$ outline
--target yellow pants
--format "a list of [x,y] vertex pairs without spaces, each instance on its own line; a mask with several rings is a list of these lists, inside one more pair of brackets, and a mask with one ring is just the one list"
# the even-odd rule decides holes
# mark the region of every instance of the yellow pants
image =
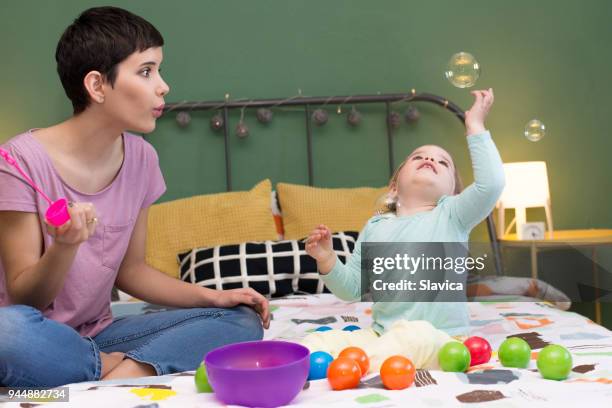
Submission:
[[370,366],[369,373],[378,372],[383,362],[389,357],[396,355],[401,355],[410,359],[416,368],[435,369],[439,368],[437,355],[440,348],[448,342],[455,340],[444,332],[437,329],[427,321],[413,321],[399,320],[392,325],[390,329],[380,336],[371,328],[352,331],[333,330],[311,333],[299,342],[308,348],[310,352],[321,351],[329,352],[335,359],[344,348],[352,346],[363,348],[370,360]]

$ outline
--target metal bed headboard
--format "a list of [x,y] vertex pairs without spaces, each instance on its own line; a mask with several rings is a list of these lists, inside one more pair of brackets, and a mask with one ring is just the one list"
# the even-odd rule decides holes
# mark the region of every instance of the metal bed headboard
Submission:
[[[177,111],[222,110],[224,119],[222,127],[224,138],[226,186],[227,191],[232,191],[232,178],[231,169],[229,111],[233,109],[293,106],[300,106],[304,107],[307,147],[308,185],[313,186],[313,162],[311,116],[311,106],[333,104],[346,104],[349,100],[351,104],[377,103],[384,103],[387,115],[386,132],[387,136],[389,175],[393,174],[395,167],[394,158],[393,129],[389,119],[391,111],[391,103],[398,102],[426,102],[436,104],[451,112],[464,125],[465,113],[459,106],[443,97],[427,93],[417,93],[413,88],[410,93],[402,93],[321,97],[313,97],[299,96],[282,99],[278,98],[272,99],[229,100],[227,96],[225,101],[208,101],[167,103],[164,108],[164,112]],[[497,275],[502,275],[502,264],[500,247],[492,214],[489,214],[486,221],[494,258],[495,267]]]

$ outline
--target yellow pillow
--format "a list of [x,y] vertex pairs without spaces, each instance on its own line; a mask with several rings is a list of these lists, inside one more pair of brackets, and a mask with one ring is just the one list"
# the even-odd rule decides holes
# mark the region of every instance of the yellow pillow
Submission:
[[179,277],[177,254],[194,248],[252,241],[276,240],[277,234],[270,204],[271,190],[271,182],[267,179],[254,186],[250,191],[202,195],[163,203],[151,206],[148,216],[148,227],[146,245],[146,262],[154,268],[174,277]]
[[368,219],[375,215],[376,211],[382,207],[383,199],[388,190],[387,186],[379,188],[364,187],[356,188],[339,188],[335,189],[321,188],[283,183],[277,183],[277,191],[282,214],[285,235],[285,239],[299,239],[305,237],[319,224],[326,224],[333,232],[346,231],[361,231]]

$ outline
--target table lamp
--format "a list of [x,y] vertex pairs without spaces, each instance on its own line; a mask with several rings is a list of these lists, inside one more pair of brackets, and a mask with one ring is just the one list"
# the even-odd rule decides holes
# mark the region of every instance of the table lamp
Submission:
[[[544,207],[545,211],[548,231],[552,233],[553,228],[549,186],[546,163],[543,161],[526,162],[504,163],[504,168],[506,181],[505,188],[497,204],[498,212],[498,236],[501,238],[509,232],[515,222],[516,226],[517,235],[519,239],[525,239],[529,238],[523,233],[526,222],[526,208]],[[515,218],[505,230],[505,208],[515,209]]]

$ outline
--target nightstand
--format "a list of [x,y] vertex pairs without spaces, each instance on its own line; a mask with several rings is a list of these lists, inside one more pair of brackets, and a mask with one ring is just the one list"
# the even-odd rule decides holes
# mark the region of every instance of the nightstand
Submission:
[[[549,249],[562,248],[567,245],[574,247],[592,247],[593,270],[594,278],[597,287],[598,279],[596,259],[598,246],[607,245],[612,245],[612,229],[583,229],[579,230],[559,230],[545,233],[545,238],[541,240],[519,240],[516,234],[508,234],[499,239],[502,250],[507,247],[512,248],[530,248],[531,278],[538,278],[538,267],[537,256],[540,249]],[[599,301],[595,301],[595,319],[597,323],[601,324],[601,306]]]

